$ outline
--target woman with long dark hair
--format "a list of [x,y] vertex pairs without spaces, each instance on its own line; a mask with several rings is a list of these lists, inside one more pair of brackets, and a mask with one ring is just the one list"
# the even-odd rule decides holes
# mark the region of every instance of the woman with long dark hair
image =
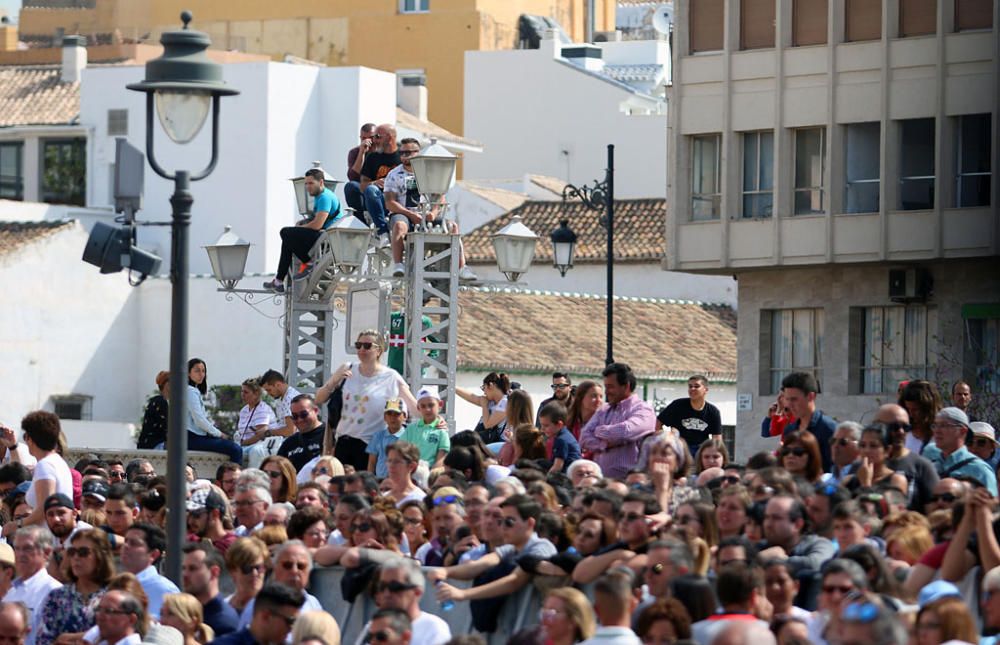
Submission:
[[511,384],[507,375],[503,373],[490,372],[484,379],[481,388],[483,394],[477,394],[464,388],[456,387],[455,392],[459,397],[481,408],[482,412],[481,419],[475,430],[485,444],[495,443],[502,440],[502,433],[506,424],[506,416],[507,398],[511,391]]
[[911,380],[902,389],[899,395],[898,404],[906,410],[909,416],[910,424],[910,433],[906,436],[905,443],[906,448],[919,454],[932,437],[931,426],[938,412],[943,406],[942,398],[935,385],[927,380]]
[[187,393],[188,413],[186,423],[189,449],[219,453],[228,456],[230,461],[242,464],[243,455],[242,448],[234,442],[223,438],[223,434],[208,418],[203,399],[207,391],[207,368],[203,359],[193,358],[188,361],[188,382]]
[[161,448],[165,445],[167,434],[168,402],[170,385],[169,380],[170,375],[168,371],[160,371],[156,376],[155,380],[159,393],[150,398],[145,409],[142,428],[137,441],[137,449],[156,449]]

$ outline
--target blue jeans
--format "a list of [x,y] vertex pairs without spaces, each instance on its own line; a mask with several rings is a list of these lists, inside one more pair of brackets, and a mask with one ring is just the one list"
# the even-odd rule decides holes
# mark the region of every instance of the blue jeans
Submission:
[[374,183],[370,183],[365,191],[361,191],[360,183],[351,181],[344,185],[345,200],[349,207],[353,208],[356,214],[362,211],[366,211],[379,233],[388,233],[389,228],[387,219],[383,193]]
[[231,461],[239,464],[243,464],[243,448],[234,442],[225,439],[206,436],[188,432],[188,450],[195,450],[219,453],[228,456]]

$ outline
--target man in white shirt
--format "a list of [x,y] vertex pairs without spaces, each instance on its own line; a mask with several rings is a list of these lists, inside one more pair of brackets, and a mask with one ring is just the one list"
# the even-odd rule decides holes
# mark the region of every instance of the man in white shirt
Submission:
[[272,502],[272,497],[269,490],[265,487],[249,484],[241,484],[237,486],[233,504],[235,517],[239,525],[235,530],[237,537],[246,537],[262,527],[266,513]]
[[596,581],[594,589],[594,609],[600,623],[592,638],[583,641],[581,645],[641,645],[640,641],[631,628],[631,616],[639,601],[633,592],[633,576],[630,571],[623,569],[615,569],[603,575]]
[[291,401],[301,393],[286,382],[283,375],[275,370],[269,370],[261,376],[261,386],[275,401],[276,422],[270,429],[270,433],[275,436],[287,437],[296,433],[296,429],[291,416]]
[[144,619],[144,612],[141,604],[132,594],[118,590],[111,590],[104,595],[95,609],[96,620],[99,631],[98,645],[139,645],[143,637],[136,631],[137,625]]
[[[420,565],[416,560],[400,557],[386,561],[380,566],[375,598],[377,606],[381,609],[395,609],[405,612],[411,621],[411,632],[410,645],[441,645],[451,639],[451,631],[447,623],[439,617],[422,611],[419,606],[420,600],[424,592],[426,581]],[[362,645],[367,642],[368,634],[373,625],[370,621],[362,631],[356,645]]]
[[[14,537],[15,569],[17,577],[12,584],[11,588],[3,598],[4,602],[20,602],[28,609],[32,626],[39,615],[36,611],[51,590],[63,585],[46,571],[46,566],[52,554],[53,548],[53,537],[47,528],[37,525],[32,525],[17,530]],[[32,629],[26,641],[26,645],[33,645],[34,641],[33,635],[38,630]]]
[[[305,597],[305,601],[301,608],[302,613],[315,610],[323,611],[324,609],[316,597],[308,593],[305,589],[308,584],[313,563],[311,553],[301,540],[291,540],[282,544],[275,553],[273,570],[272,581],[284,584],[303,593]],[[239,629],[249,626],[253,619],[255,601],[251,600],[244,609],[240,616]]]

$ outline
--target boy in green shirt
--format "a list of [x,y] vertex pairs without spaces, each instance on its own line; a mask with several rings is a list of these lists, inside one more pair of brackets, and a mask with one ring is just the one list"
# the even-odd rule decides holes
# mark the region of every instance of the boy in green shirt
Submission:
[[421,460],[426,462],[431,469],[443,466],[444,458],[450,450],[450,438],[447,426],[443,418],[439,417],[440,407],[440,402],[436,388],[426,387],[417,392],[417,405],[420,418],[408,424],[399,440],[411,442],[419,448]]

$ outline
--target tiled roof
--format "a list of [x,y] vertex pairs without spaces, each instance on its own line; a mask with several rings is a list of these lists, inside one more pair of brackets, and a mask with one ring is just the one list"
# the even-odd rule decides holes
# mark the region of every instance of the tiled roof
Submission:
[[[523,223],[539,236],[534,259],[534,263],[552,263],[552,249],[548,235],[558,227],[561,219],[568,219],[570,228],[578,235],[574,263],[606,263],[606,233],[601,221],[603,214],[589,209],[576,199],[564,204],[560,201],[530,201],[464,235],[463,242],[469,264],[488,264],[496,262],[491,236],[509,222],[513,216],[520,215]],[[656,262],[663,258],[666,248],[664,220],[666,204],[665,199],[616,200],[614,240],[616,262]]]
[[0,256],[11,254],[23,246],[37,242],[68,227],[73,226],[73,221],[46,221],[18,222],[0,221]]
[[489,186],[485,186],[463,181],[458,181],[459,185],[468,191],[508,211],[520,206],[528,199],[525,194]]
[[417,116],[398,107],[396,111],[397,121],[397,127],[409,130],[418,133],[425,138],[434,138],[440,140],[442,144],[452,142],[472,147],[482,148],[482,143],[455,134],[432,122],[422,120]]
[[80,98],[79,83],[62,83],[61,78],[61,66],[43,65],[45,66],[0,66],[0,127],[7,127],[25,125],[61,125],[77,123],[80,109]]
[[[509,289],[499,292],[467,287],[460,292],[458,367],[463,370],[525,372],[531,373],[564,371],[577,375],[599,375],[604,366],[606,297]],[[703,373],[713,381],[736,382],[736,315],[731,307],[689,302],[642,298],[616,298],[614,312],[614,355],[617,360],[628,363],[639,378],[651,380],[682,380],[695,373]]]

